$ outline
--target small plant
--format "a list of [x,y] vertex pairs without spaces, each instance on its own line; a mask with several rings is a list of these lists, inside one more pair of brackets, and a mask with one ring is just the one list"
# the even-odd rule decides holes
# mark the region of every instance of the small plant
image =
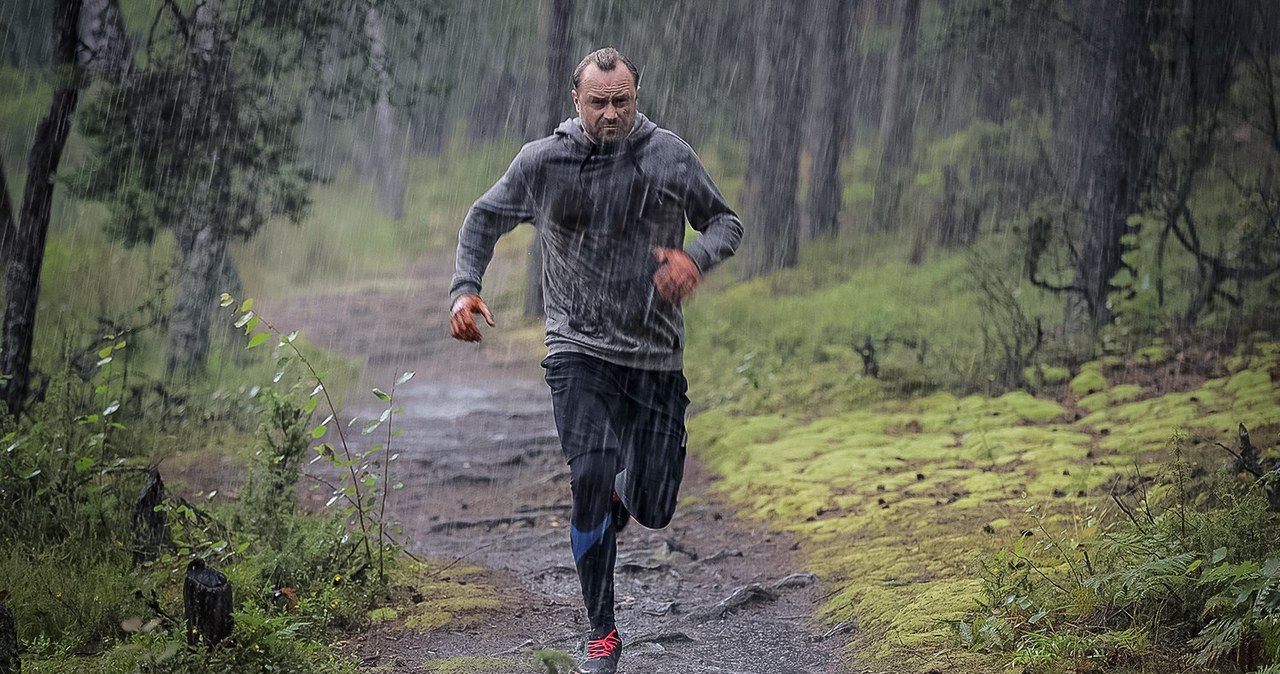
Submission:
[[[285,333],[260,317],[253,309],[252,298],[240,302],[225,292],[221,300],[222,307],[235,307],[235,327],[242,329],[249,338],[246,349],[259,348],[275,337],[278,352],[276,382],[280,382],[294,362],[301,363],[311,390],[300,410],[279,412],[284,415],[279,430],[283,437],[279,462],[287,455],[289,465],[268,469],[287,479],[301,442],[320,441],[328,435],[336,436],[336,442],[322,442],[315,447],[316,456],[311,462],[324,461],[341,473],[340,483],[335,485],[320,476],[311,476],[333,489],[326,508],[341,502],[346,505],[344,520],[355,523],[356,545],[362,560],[351,575],[360,575],[373,568],[381,585],[386,583],[387,554],[396,547],[390,536],[387,518],[387,505],[390,492],[402,488],[400,484],[390,484],[390,463],[399,457],[391,451],[391,442],[397,434],[392,425],[397,411],[394,395],[397,387],[411,380],[415,372],[404,372],[394,381],[389,392],[373,387],[372,394],[386,405],[379,417],[364,421],[360,434],[368,436],[385,426],[385,441],[362,449],[353,444],[348,432],[360,419],[352,418],[345,425],[338,420],[340,411],[325,382],[325,374],[317,371],[297,345],[298,332]],[[298,433],[300,421],[307,419],[322,406],[327,415],[304,436]]]

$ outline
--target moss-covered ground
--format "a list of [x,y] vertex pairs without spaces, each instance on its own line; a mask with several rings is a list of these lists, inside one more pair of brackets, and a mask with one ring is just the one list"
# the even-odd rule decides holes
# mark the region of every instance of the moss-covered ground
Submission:
[[[846,353],[839,372],[790,374],[785,359],[774,356],[773,377],[752,381],[755,355],[737,369],[738,380],[698,394],[709,409],[690,421],[691,444],[722,478],[719,487],[746,515],[801,534],[809,564],[832,588],[820,617],[832,623],[855,619],[860,629],[852,645],[866,662],[910,663],[920,671],[997,672],[1007,664],[1000,658],[961,650],[948,625],[976,607],[980,588],[977,561],[1042,526],[1085,537],[1085,521],[1108,516],[1111,492],[1129,485],[1137,475],[1156,476],[1170,460],[1165,443],[1180,428],[1203,445],[1235,443],[1237,424],[1272,424],[1280,410],[1280,343],[1260,340],[1224,361],[1219,376],[1169,392],[1131,383],[1167,365],[1164,352],[1096,361],[1079,366],[1058,394],[1039,397],[1019,391],[996,396],[937,393],[911,398],[886,394],[885,383],[852,373]],[[747,331],[742,339],[767,340],[775,336]],[[721,315],[726,309],[713,305],[705,312]],[[1273,437],[1254,437],[1267,448]],[[731,349],[713,350],[723,360]]]

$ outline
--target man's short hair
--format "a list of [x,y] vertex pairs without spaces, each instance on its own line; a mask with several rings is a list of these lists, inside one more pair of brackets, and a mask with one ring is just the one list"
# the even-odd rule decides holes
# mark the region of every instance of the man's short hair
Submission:
[[638,88],[640,76],[636,66],[625,56],[615,48],[607,47],[592,52],[585,56],[573,71],[572,78],[572,86],[575,91],[579,86],[582,72],[588,65],[593,63],[602,71],[612,71],[620,60],[632,75],[634,86]]

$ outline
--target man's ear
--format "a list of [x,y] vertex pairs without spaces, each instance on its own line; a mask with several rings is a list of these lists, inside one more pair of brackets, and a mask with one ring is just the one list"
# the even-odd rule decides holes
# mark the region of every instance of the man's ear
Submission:
[[571,98],[576,112],[580,115],[581,113],[579,106],[579,102],[578,93],[576,89],[571,89]]

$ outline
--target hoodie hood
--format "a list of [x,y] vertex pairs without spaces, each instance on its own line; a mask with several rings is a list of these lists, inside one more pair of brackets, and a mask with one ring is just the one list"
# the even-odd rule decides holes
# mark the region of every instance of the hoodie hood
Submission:
[[555,136],[567,138],[572,141],[574,148],[579,147],[590,153],[603,153],[607,154],[618,149],[627,149],[646,142],[658,127],[642,113],[637,113],[631,132],[625,139],[611,143],[602,143],[591,140],[585,132],[580,117],[569,118],[562,122],[554,132]]

